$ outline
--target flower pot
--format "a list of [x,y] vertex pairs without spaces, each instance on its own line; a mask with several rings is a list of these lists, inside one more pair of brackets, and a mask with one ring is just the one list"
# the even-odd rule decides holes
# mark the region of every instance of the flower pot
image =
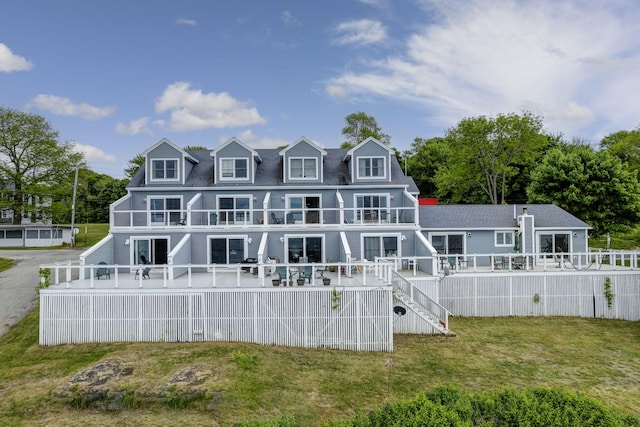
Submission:
[[297,279],[297,282],[298,286],[303,286],[305,282],[305,279]]
[[329,278],[323,278],[323,285],[328,286],[330,285],[331,279]]
[[279,286],[280,284],[280,279],[273,279],[272,282],[273,286]]

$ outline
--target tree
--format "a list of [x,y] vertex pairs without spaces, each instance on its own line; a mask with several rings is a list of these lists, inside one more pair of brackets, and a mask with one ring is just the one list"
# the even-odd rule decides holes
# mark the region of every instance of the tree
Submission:
[[554,203],[591,225],[597,235],[632,225],[640,219],[640,186],[634,174],[616,157],[605,151],[596,152],[588,145],[573,145],[550,150],[531,174],[531,182],[527,190],[530,203]]
[[451,201],[455,203],[462,201],[477,203],[487,202],[494,204],[505,203],[509,192],[508,182],[520,172],[517,165],[529,162],[542,156],[549,138],[542,132],[542,119],[526,112],[522,115],[513,114],[499,115],[494,119],[483,116],[463,119],[456,127],[448,130],[445,138],[448,149],[448,158],[447,167],[439,169],[435,178],[439,194],[451,193]]
[[446,143],[444,139],[436,137],[430,139],[416,138],[412,144],[411,149],[403,154],[406,162],[406,173],[413,178],[423,197],[432,197],[436,195],[437,187],[434,178],[436,173],[441,167],[445,167],[447,162],[448,154]]
[[630,170],[634,172],[640,180],[640,126],[631,131],[619,131],[608,135],[603,138],[600,143],[600,148],[608,151],[613,155],[619,158],[622,162],[627,164]]
[[390,142],[390,136],[382,132],[375,118],[363,112],[356,112],[345,117],[345,121],[346,123],[342,130],[342,134],[345,136],[346,140],[341,146],[341,148],[351,148],[357,145],[366,139],[372,137],[383,143],[388,145]]
[[127,167],[124,170],[126,178],[130,180],[137,172],[142,166],[145,162],[145,156],[142,155],[142,153],[138,153],[138,154],[128,161]]
[[[24,215],[34,216],[36,207],[39,213],[50,214],[51,204],[46,202],[57,196],[59,190],[65,190],[73,179],[73,170],[77,167],[85,165],[82,153],[74,152],[71,144],[58,142],[58,134],[43,117],[5,108],[0,108],[0,181],[8,196],[6,207],[13,209],[13,224],[21,224]],[[41,205],[36,206],[38,198]]]
[[188,145],[183,148],[186,151],[192,151],[209,150],[204,146],[192,146]]

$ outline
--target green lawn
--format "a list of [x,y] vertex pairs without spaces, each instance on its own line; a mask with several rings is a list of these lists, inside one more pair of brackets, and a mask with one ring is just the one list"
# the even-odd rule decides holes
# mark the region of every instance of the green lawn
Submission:
[[[134,419],[137,425],[213,425],[213,420],[225,424],[289,414],[305,427],[351,415],[357,410],[377,408],[387,402],[410,398],[421,392],[442,385],[452,385],[471,392],[550,387],[582,392],[629,414],[640,416],[640,323],[597,319],[561,318],[452,318],[451,327],[458,337],[396,335],[394,353],[362,353],[322,349],[304,349],[229,343],[159,343],[66,345],[53,347],[38,346],[38,312],[33,312],[16,328],[0,339],[0,418],[12,424],[44,425],[129,425]],[[77,409],[78,401],[73,404],[54,397],[77,372],[105,360],[126,364],[133,374],[106,384],[111,393],[125,390],[138,398],[136,409],[109,411],[104,407]],[[199,403],[177,410],[152,398],[172,390],[167,379],[188,366],[206,374],[197,388],[203,397]]]

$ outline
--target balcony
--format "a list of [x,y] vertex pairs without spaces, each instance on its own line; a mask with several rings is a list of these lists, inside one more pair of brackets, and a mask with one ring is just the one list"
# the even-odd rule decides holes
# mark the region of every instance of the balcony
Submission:
[[244,228],[249,227],[259,229],[284,227],[294,225],[307,225],[311,227],[338,226],[344,227],[367,226],[393,226],[415,224],[417,220],[416,209],[412,207],[358,208],[317,208],[295,209],[193,209],[171,210],[139,210],[121,209],[116,206],[111,211],[111,224],[113,229],[147,228],[174,228],[187,227],[191,228],[232,227]]

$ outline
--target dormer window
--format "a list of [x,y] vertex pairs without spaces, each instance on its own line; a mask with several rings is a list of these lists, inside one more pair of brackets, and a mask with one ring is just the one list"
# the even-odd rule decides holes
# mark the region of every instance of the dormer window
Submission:
[[358,157],[358,178],[383,178],[386,176],[385,165],[385,157]]
[[169,180],[179,180],[178,167],[178,159],[152,159],[152,180],[156,181]]
[[289,178],[293,180],[294,179],[317,179],[318,175],[317,158],[289,158]]
[[221,179],[246,179],[248,176],[248,159],[244,158],[225,158],[221,160]]

